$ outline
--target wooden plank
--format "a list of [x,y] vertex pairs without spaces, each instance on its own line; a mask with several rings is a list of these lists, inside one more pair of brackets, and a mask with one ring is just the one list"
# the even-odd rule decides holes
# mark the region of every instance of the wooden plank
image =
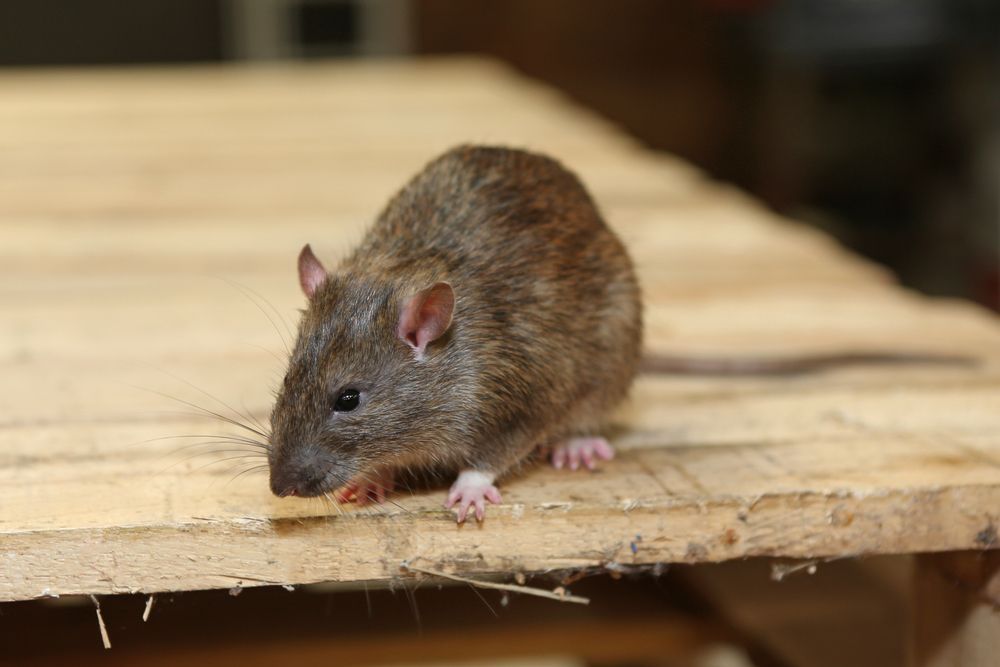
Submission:
[[[57,594],[179,590],[270,583],[389,580],[404,576],[402,561],[469,575],[568,568],[716,561],[755,555],[809,557],[995,547],[978,538],[1000,519],[1000,329],[996,317],[966,303],[925,299],[899,289],[885,271],[849,255],[821,234],[796,226],[674,159],[642,150],[607,123],[493,64],[469,60],[263,68],[0,73],[0,450],[0,600]],[[644,376],[618,417],[615,438],[622,454],[597,475],[569,474],[533,467],[504,485],[505,504],[491,509],[485,525],[457,527],[441,507],[441,488],[401,495],[396,506],[338,511],[317,501],[272,498],[261,475],[235,476],[254,460],[215,461],[240,452],[203,455],[178,436],[226,432],[150,389],[225,412],[220,400],[263,421],[282,368],[283,343],[302,303],[293,272],[295,252],[308,240],[324,258],[336,258],[354,243],[388,196],[422,163],[455,142],[500,141],[553,153],[581,174],[634,253],[646,296],[649,349],[678,355],[782,356],[851,351],[882,351],[968,355],[973,365],[852,366],[789,378]],[[274,306],[257,306],[249,288]]]

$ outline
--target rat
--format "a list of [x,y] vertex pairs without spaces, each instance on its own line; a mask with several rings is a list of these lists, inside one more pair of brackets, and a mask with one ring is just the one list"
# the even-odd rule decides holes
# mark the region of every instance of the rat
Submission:
[[462,524],[471,511],[482,522],[487,503],[501,503],[497,482],[538,452],[548,452],[555,468],[592,468],[615,453],[603,435],[611,411],[626,397],[638,369],[643,336],[640,291],[631,260],[579,179],[551,157],[512,148],[467,145],[453,148],[430,162],[391,199],[355,249],[330,273],[306,244],[298,256],[299,283],[308,301],[271,417],[270,486],[275,495],[311,497],[335,493],[338,501],[383,501],[401,472],[418,469],[446,470],[455,476],[445,502]]
[[271,489],[276,495],[311,497],[335,493],[338,501],[383,502],[402,472],[424,469],[444,470],[456,475],[445,502],[462,524],[471,509],[481,522],[487,503],[502,502],[496,482],[539,452],[547,452],[555,468],[592,468],[615,453],[603,435],[610,413],[624,399],[637,372],[681,375],[788,376],[854,364],[938,363],[967,364],[972,360],[956,356],[893,352],[838,352],[791,358],[705,358],[642,354],[642,312],[640,292],[631,260],[577,177],[551,158],[526,151],[499,147],[459,146],[432,161],[392,198],[355,250],[330,273],[306,244],[298,256],[299,283],[309,302],[272,412],[269,460]]

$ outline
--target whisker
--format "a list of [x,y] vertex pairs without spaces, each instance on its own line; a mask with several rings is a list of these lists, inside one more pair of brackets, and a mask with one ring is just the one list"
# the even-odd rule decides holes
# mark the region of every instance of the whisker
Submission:
[[[270,323],[277,334],[289,356],[291,356],[291,351],[288,341],[282,333],[274,319],[260,304],[256,299],[252,298],[251,294],[262,300],[270,306],[280,318],[281,316],[269,301],[250,288],[222,276],[217,277],[236,289],[261,312]],[[287,332],[288,328],[288,323],[283,321]],[[288,331],[289,335],[292,332]]]
[[[204,456],[211,455],[217,453],[225,453],[224,451],[216,452],[208,451],[210,452],[202,452],[183,457],[160,470],[157,474],[163,474],[172,469]],[[221,459],[214,459],[206,463],[192,469],[191,472],[195,472],[212,465],[239,458],[260,459],[259,455],[251,454],[244,454],[236,457],[228,457]]]
[[[238,453],[247,458],[267,461],[268,457],[266,452],[242,446],[236,447],[221,447],[217,445],[227,445],[234,444],[223,440],[202,442],[177,448],[162,454],[159,458],[181,457],[160,472],[165,472],[176,466],[201,457],[215,454],[228,453]],[[180,456],[187,452],[192,452],[185,456]]]
[[[160,372],[192,388],[211,400],[222,406],[241,419],[247,419],[251,422],[256,420],[249,411],[245,414],[237,410],[223,400],[186,379],[163,369],[156,369]],[[265,438],[267,431],[263,426],[258,424],[261,428],[260,434]]]
[[267,465],[256,465],[240,472],[226,482],[226,486],[243,476],[249,474],[266,471],[270,467]]
[[[356,513],[346,511],[342,503],[336,500],[330,492],[326,492],[322,495],[322,499],[326,501],[326,504],[331,505],[336,512],[340,519],[342,519],[346,530],[350,533],[352,539],[356,539],[356,534],[353,527],[357,524],[358,517]],[[375,534],[374,528],[370,524],[366,523],[364,525]]]
[[344,516],[344,513],[342,509],[332,496],[330,492],[324,492],[321,496],[321,498],[324,502],[324,504],[328,505],[331,509],[337,512],[340,516]]
[[[228,442],[244,444],[248,446],[265,450],[270,450],[269,446],[265,443],[249,438],[237,435],[219,433],[217,434],[187,434],[157,437],[131,443],[125,446],[134,446],[156,442],[171,440],[202,438],[215,439],[219,442]],[[181,447],[180,449],[197,446],[197,444]]]
[[249,419],[255,425],[262,431],[269,433],[271,432],[269,428],[262,423],[247,407],[241,399],[241,405],[244,409],[244,413]]
[[234,441],[224,438],[218,438],[216,439],[208,439],[198,442],[173,448],[169,453],[174,454],[209,446],[222,445],[234,445],[229,451],[241,451],[251,453],[266,458],[269,451],[265,448],[250,445],[238,441]]
[[268,354],[273,358],[280,364],[283,365],[287,363],[288,359],[280,357],[276,352],[271,349],[255,343],[245,342],[243,344],[247,346],[264,352]]
[[[210,466],[219,464],[227,461],[245,459],[253,459],[260,460],[259,456],[251,454],[245,454],[243,455],[214,459],[191,469],[191,472],[197,472]],[[200,453],[185,457],[165,467],[159,474],[163,474],[169,470],[178,466],[189,462],[202,456],[214,453],[212,451],[207,453]],[[263,467],[268,467],[267,464],[259,464]]]
[[229,461],[248,459],[258,459],[258,457],[254,455],[245,455],[231,456],[211,461],[193,469],[193,471],[198,471],[210,466]]
[[245,286],[251,293],[264,302],[278,318],[283,325],[291,340],[295,340],[295,335],[288,321],[282,313],[276,308],[272,302],[259,292],[248,286]]
[[[235,463],[237,464],[231,464],[227,467],[211,482],[210,486],[213,487],[219,482],[219,477],[231,475],[235,471],[240,470],[240,467],[245,464]],[[223,485],[228,486],[234,479],[243,474],[244,471],[249,472],[255,470],[262,470],[268,466],[258,464],[254,464],[242,470],[234,476],[228,478]],[[220,463],[226,460],[219,460],[212,463]]]
[[[197,451],[182,459],[185,461],[194,459],[202,456],[206,456],[215,454],[238,453],[243,457],[266,461],[267,457],[260,453],[237,448],[215,448],[202,451]],[[181,451],[177,450],[171,454],[177,454]],[[211,443],[206,443],[210,445]]]
[[136,389],[148,392],[179,403],[196,410],[204,416],[210,416],[232,425],[250,432],[263,438],[268,439],[269,435],[249,425],[214,411],[181,398],[155,390],[143,387],[131,385]]

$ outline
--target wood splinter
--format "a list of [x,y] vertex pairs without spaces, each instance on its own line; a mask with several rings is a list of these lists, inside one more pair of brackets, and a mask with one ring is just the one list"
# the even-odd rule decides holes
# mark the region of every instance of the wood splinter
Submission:
[[151,594],[148,598],[145,605],[144,610],[141,617],[143,622],[147,622],[152,608],[155,600],[155,596]]
[[112,646],[102,614],[99,599],[91,593],[90,598],[95,606],[96,613],[103,645],[105,649],[111,649]]
[[476,587],[506,591],[536,596],[563,602],[569,602],[586,605],[590,602],[589,598],[569,594],[561,587],[554,590],[549,590],[522,585],[493,582],[474,579],[443,572],[413,566],[407,561],[403,561],[401,567],[406,570],[468,584]]

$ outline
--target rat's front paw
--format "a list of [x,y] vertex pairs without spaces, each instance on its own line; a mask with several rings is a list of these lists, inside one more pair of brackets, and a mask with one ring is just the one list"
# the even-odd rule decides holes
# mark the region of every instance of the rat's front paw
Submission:
[[493,483],[495,476],[491,474],[471,470],[467,470],[460,473],[450,490],[444,506],[449,509],[456,506],[456,518],[458,523],[464,523],[470,507],[475,506],[475,515],[478,521],[483,521],[486,501],[498,505],[502,500],[499,490]]
[[365,475],[359,475],[335,492],[335,497],[338,502],[357,502],[360,506],[369,502],[382,503],[394,487],[394,478],[391,471],[382,471]]
[[605,438],[598,437],[579,437],[570,439],[554,448],[551,454],[551,464],[557,469],[561,469],[567,466],[572,470],[577,470],[582,462],[589,469],[595,469],[597,460],[611,460],[614,455],[614,449]]

